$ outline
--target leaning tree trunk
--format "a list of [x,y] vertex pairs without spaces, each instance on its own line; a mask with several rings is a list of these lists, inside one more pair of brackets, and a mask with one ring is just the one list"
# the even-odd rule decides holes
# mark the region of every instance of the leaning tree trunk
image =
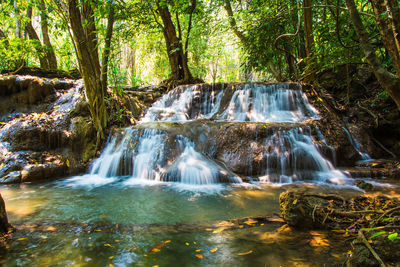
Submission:
[[172,20],[170,12],[167,6],[163,6],[159,5],[158,10],[163,22],[163,32],[166,42],[168,56],[171,69],[171,80],[181,80],[188,81],[192,79],[192,76],[188,66],[188,60],[187,55],[188,54],[184,53],[181,41],[177,36],[176,30]]
[[[107,116],[104,99],[104,92],[101,81],[101,72],[98,54],[93,13],[89,1],[83,1],[80,3],[81,11],[76,0],[68,0],[68,6],[70,22],[77,50],[77,56],[80,64],[81,72],[84,81],[86,93],[88,99],[92,118],[97,131],[97,143],[99,144],[100,140],[104,138],[104,130],[107,125]],[[82,19],[85,19],[85,25],[82,24]]]
[[33,28],[31,20],[32,16],[32,7],[29,6],[27,10],[27,16],[28,20],[25,25],[25,29],[28,35],[31,40],[36,40],[40,46],[37,47],[37,53],[39,58],[40,66],[43,69],[49,69],[49,64],[47,58],[44,56],[43,56],[41,44],[40,40],[34,28]]
[[47,18],[48,14],[46,10],[46,6],[44,2],[44,0],[40,0],[38,6],[39,6],[41,21],[41,28],[42,32],[43,42],[46,47],[46,55],[48,63],[50,69],[57,69],[57,59],[52,45],[50,41],[48,27],[48,20]]
[[359,38],[361,47],[363,51],[370,66],[371,66],[376,77],[383,89],[385,89],[396,103],[399,110],[400,110],[400,79],[385,69],[382,65],[379,59],[375,53],[375,49],[369,41],[369,38],[357,9],[355,5],[354,0],[345,0],[347,6],[350,13],[350,16],[357,34]]
[[396,70],[397,74],[400,75],[400,51],[396,45],[397,39],[396,41],[395,34],[393,25],[391,22],[389,14],[387,7],[384,2],[384,0],[370,0],[374,10],[375,15],[375,19],[379,28],[381,37],[385,47],[387,50],[392,60],[393,65]]

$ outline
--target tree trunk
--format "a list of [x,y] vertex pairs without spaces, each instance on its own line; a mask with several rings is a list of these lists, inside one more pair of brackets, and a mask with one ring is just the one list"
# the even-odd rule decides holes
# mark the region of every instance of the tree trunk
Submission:
[[21,23],[21,21],[19,17],[20,15],[19,9],[18,5],[17,0],[14,0],[13,2],[14,12],[16,20],[16,38],[22,38]]
[[50,69],[57,69],[57,59],[53,48],[50,41],[48,27],[48,23],[47,16],[48,16],[45,3],[44,4],[44,0],[40,0],[38,4],[39,10],[40,10],[41,24],[41,28],[43,40],[43,43],[46,47],[46,56],[48,63]]
[[345,0],[347,6],[356,32],[359,38],[361,47],[365,55],[368,62],[372,68],[375,75],[380,84],[384,90],[386,90],[395,102],[400,111],[400,79],[385,69],[382,65],[378,57],[376,56],[374,47],[372,45],[369,41],[368,35],[363,24],[357,9],[355,5],[354,0]]
[[393,30],[394,36],[396,41],[396,45],[399,52],[400,50],[400,6],[398,2],[394,0],[385,0],[386,6],[387,6],[388,14]]
[[187,55],[188,54],[184,53],[181,41],[177,36],[176,30],[172,20],[170,12],[167,6],[163,6],[158,3],[158,12],[162,19],[163,23],[163,32],[166,42],[168,56],[171,69],[171,80],[181,80],[188,81],[192,79],[192,76],[189,69],[188,64],[188,60]]
[[106,35],[105,44],[102,60],[101,74],[102,86],[105,95],[107,90],[108,62],[111,50],[111,41],[113,32],[114,18],[114,5],[113,0],[111,0],[110,3],[108,18]]
[[40,67],[43,69],[49,69],[49,64],[47,59],[43,54],[41,42],[35,30],[32,25],[31,21],[32,15],[32,8],[30,5],[27,10],[27,16],[28,20],[26,23],[25,28],[26,32],[31,40],[36,40],[38,44],[38,48],[37,46],[36,48],[40,63]]
[[307,57],[311,57],[313,52],[313,47],[314,45],[313,36],[312,17],[311,0],[304,0],[303,4],[304,20],[304,32],[305,36],[306,52]]
[[[100,66],[97,49],[97,43],[93,18],[93,13],[89,1],[86,1],[79,3],[80,9],[76,0],[68,0],[69,17],[74,39],[77,49],[77,57],[80,63],[81,73],[84,81],[86,93],[88,99],[92,118],[97,131],[97,143],[99,144],[100,140],[104,138],[104,129],[107,125],[107,116],[104,99],[104,91],[102,87]],[[82,18],[85,22],[85,25],[82,24]]]
[[392,24],[389,19],[388,11],[385,5],[384,0],[370,0],[374,10],[375,15],[375,19],[379,28],[382,40],[392,60],[392,62],[396,70],[397,74],[400,74],[400,54],[397,46]]

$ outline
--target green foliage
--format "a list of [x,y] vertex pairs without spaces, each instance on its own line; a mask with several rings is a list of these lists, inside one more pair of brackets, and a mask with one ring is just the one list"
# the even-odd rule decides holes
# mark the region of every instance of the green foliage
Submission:
[[394,241],[397,239],[400,239],[398,236],[398,233],[396,232],[393,233],[388,235],[388,239],[393,242]]

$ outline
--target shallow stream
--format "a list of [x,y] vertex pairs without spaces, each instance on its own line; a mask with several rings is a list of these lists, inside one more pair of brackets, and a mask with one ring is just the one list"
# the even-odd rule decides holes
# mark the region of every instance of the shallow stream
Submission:
[[289,188],[300,188],[320,192],[339,192],[351,195],[361,193],[352,189],[340,189],[329,186],[306,184],[296,184],[284,186],[258,185],[233,187],[224,185],[200,186],[187,186],[169,183],[145,183],[129,186],[123,185],[123,178],[108,184],[97,186],[79,185],[80,177],[47,184],[2,186],[1,190],[6,203],[10,222],[19,230],[13,234],[5,266],[203,266],[324,266],[340,266],[349,247],[345,239],[328,232],[294,232],[282,226],[282,222],[254,223],[251,218],[245,219],[242,227],[230,228],[225,220],[253,216],[262,216],[279,212],[279,193]]

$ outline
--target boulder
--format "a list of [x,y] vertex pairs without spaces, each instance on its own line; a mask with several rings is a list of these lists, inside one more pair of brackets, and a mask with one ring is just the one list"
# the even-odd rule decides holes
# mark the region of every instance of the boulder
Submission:
[[3,199],[0,193],[0,234],[8,232],[10,228],[10,223],[9,225],[7,215],[6,213],[5,204]]
[[328,207],[330,203],[328,200],[314,196],[309,196],[303,193],[294,191],[287,191],[280,194],[279,200],[281,215],[285,222],[291,227],[298,229],[310,229],[321,228],[322,226],[321,222],[316,220],[314,216],[314,209],[319,208]]

